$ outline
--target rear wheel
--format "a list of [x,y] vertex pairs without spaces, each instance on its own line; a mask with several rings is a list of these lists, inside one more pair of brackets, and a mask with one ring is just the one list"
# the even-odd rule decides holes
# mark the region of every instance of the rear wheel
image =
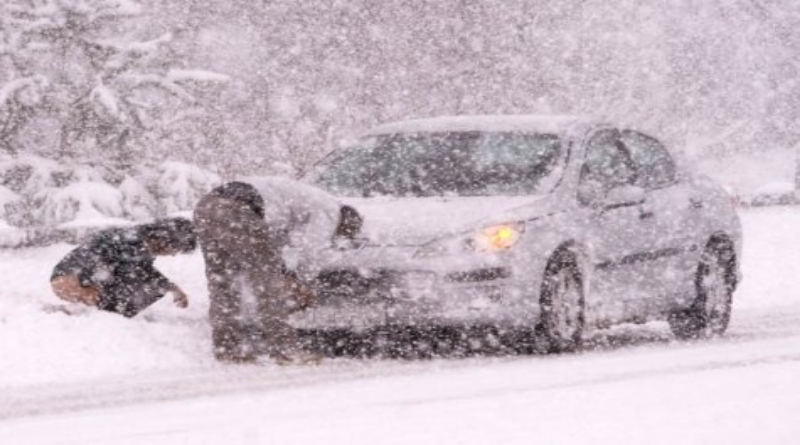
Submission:
[[577,263],[576,255],[572,252],[565,250],[559,250],[550,260],[546,268],[540,295],[540,319],[536,329],[537,336],[544,344],[548,352],[556,353],[573,351],[580,346],[584,327],[584,298],[582,278]]
[[696,296],[691,306],[687,309],[672,314],[669,320],[671,329],[677,338],[686,339],[706,338],[724,333],[730,321],[732,305],[732,297],[735,282],[734,271],[734,256],[733,249],[725,242],[711,242],[706,248],[702,255],[696,271],[695,282]]

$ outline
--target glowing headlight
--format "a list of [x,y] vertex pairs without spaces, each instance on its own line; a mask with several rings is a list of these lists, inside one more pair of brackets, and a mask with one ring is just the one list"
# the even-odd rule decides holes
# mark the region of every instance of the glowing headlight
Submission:
[[520,224],[503,224],[487,227],[474,234],[468,244],[476,250],[481,251],[498,251],[508,249],[518,242],[524,230],[524,225]]
[[466,233],[459,236],[437,240],[421,247],[415,254],[416,257],[432,257],[463,254],[465,252],[496,252],[509,249],[518,242],[524,230],[524,225],[520,223],[509,223],[490,226],[471,233]]

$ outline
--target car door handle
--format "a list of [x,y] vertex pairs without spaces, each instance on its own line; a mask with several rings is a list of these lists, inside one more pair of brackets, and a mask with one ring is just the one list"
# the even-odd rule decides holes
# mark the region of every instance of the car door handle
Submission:
[[643,220],[652,219],[654,216],[654,212],[652,211],[646,210],[642,210],[639,216],[641,220]]
[[689,199],[689,200],[691,207],[697,209],[702,209],[704,206],[704,202],[701,198],[695,197],[693,197]]

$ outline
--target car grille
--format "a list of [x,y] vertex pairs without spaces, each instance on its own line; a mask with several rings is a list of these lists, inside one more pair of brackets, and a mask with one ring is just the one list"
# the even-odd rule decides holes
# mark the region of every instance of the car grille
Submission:
[[511,275],[510,271],[505,268],[498,267],[494,268],[489,268],[479,269],[463,272],[450,273],[445,276],[445,280],[450,282],[471,283],[490,281],[510,277]]
[[337,298],[342,298],[355,300],[369,296],[371,298],[380,297],[393,299],[406,297],[405,292],[411,290],[430,289],[435,281],[435,274],[428,272],[405,272],[383,269],[371,270],[366,274],[353,269],[324,270],[316,279],[316,290],[321,300]]
[[321,299],[338,297],[353,298],[361,297],[369,294],[371,290],[381,288],[386,279],[383,273],[369,278],[361,274],[356,270],[351,270],[343,269],[341,270],[332,270],[324,271],[318,275],[315,285],[315,287]]

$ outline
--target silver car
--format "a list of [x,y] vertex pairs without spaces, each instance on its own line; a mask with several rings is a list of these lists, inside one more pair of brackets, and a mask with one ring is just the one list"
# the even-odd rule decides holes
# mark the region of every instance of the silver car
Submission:
[[318,258],[320,301],[315,308],[292,319],[298,327],[363,329],[387,325],[420,326],[492,326],[507,332],[529,329],[553,351],[573,350],[587,331],[622,323],[667,320],[678,338],[694,338],[722,334],[729,323],[733,293],[740,279],[741,228],[731,197],[709,178],[691,176],[656,138],[633,129],[572,116],[460,116],[406,121],[384,125],[365,133],[354,145],[337,151],[322,161],[309,180],[336,195],[363,214],[365,224],[357,240],[337,246]]

